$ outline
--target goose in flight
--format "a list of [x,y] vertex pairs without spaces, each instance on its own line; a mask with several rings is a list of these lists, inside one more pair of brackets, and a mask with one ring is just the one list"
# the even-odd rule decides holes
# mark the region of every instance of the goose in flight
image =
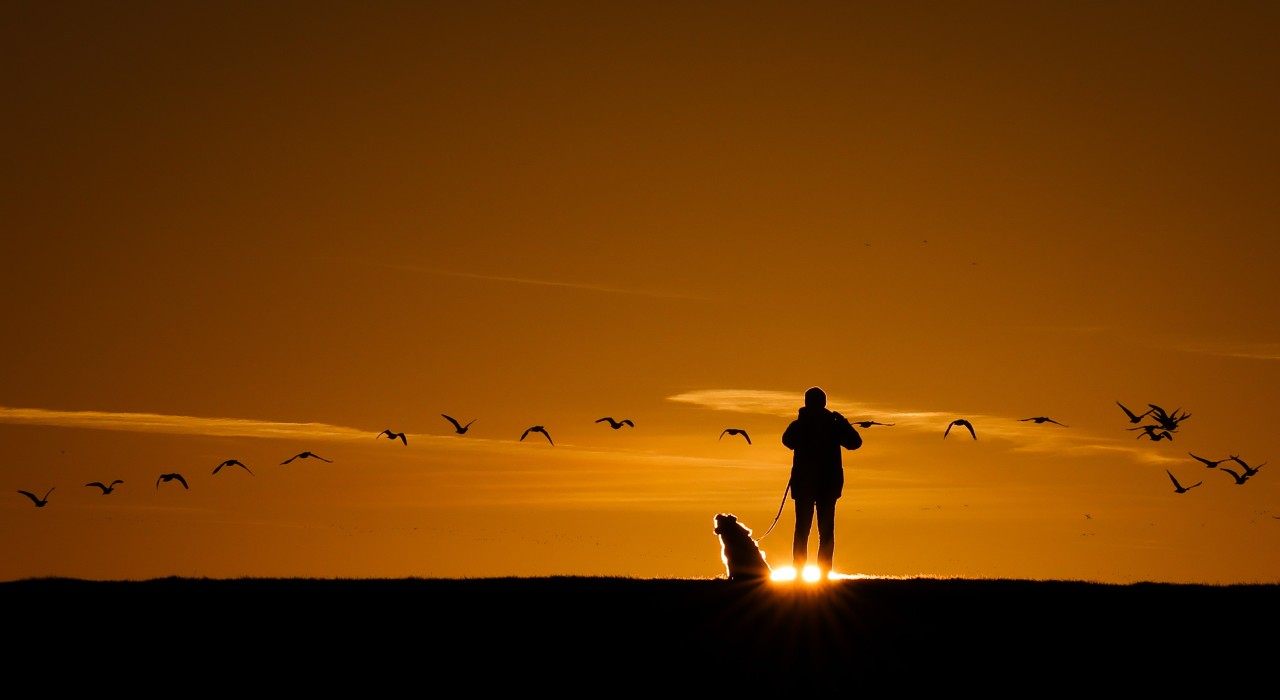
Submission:
[[389,429],[385,429],[374,438],[376,439],[385,435],[392,440],[398,439],[405,445],[407,445],[407,436],[403,433],[397,433]]
[[1134,428],[1130,428],[1126,430],[1142,430],[1143,432],[1135,437],[1140,440],[1144,435],[1148,437],[1153,441],[1159,441],[1163,439],[1173,440],[1173,435],[1167,430],[1159,430],[1159,426],[1153,425],[1145,425]]
[[746,430],[744,429],[728,428],[723,430],[718,439],[722,439],[725,434],[732,435],[742,435],[749,445],[751,444],[751,440]]
[[1237,485],[1242,485],[1249,479],[1249,475],[1239,473],[1231,469],[1224,467],[1220,467],[1219,470],[1223,472],[1227,473],[1233,477]]
[[1153,409],[1151,409],[1141,414],[1136,414],[1122,404],[1118,401],[1116,401],[1117,405],[1123,410],[1128,417],[1130,423],[1137,424],[1141,422],[1141,420],[1151,413]]
[[1167,431],[1177,431],[1180,422],[1191,416],[1189,413],[1183,413],[1179,415],[1180,408],[1175,410],[1171,413],[1167,413],[1162,407],[1154,404],[1148,404],[1152,409],[1151,413],[1153,418],[1157,422],[1159,427]]
[[1191,489],[1196,487],[1202,484],[1202,481],[1187,487],[1183,487],[1169,470],[1165,470],[1174,485],[1174,489],[1175,493],[1185,493]]
[[634,423],[629,419],[625,419],[618,421],[610,417],[605,417],[595,420],[595,423],[608,422],[610,427],[616,430],[624,426],[634,427]]
[[216,466],[213,470],[212,474],[217,474],[223,467],[234,466],[238,466],[242,468],[252,476],[253,472],[245,465],[237,459],[228,459]]
[[1230,457],[1225,459],[1213,460],[1207,459],[1188,452],[1190,456],[1204,464],[1208,468],[1215,468],[1222,463],[1231,459]]
[[1018,419],[1022,422],[1032,421],[1039,425],[1047,422],[1056,424],[1065,427],[1069,427],[1057,421],[1045,416],[1039,416],[1022,419]]
[[1233,455],[1228,458],[1240,465],[1243,470],[1243,477],[1248,478],[1254,476],[1262,466],[1265,466],[1265,462],[1256,467],[1252,467],[1236,455]]
[[460,424],[457,420],[445,414],[440,414],[453,425],[456,433],[459,434],[465,434],[468,430],[471,424],[475,422],[475,418],[464,425]]
[[177,481],[181,483],[184,488],[189,489],[189,487],[184,477],[178,473],[169,473],[165,474],[161,474],[158,478],[156,484],[156,488],[158,488],[161,482]]
[[332,460],[326,459],[309,451],[305,451],[289,458],[281,463],[283,465],[288,464],[296,459],[314,458],[326,462],[332,462]]
[[866,429],[870,428],[872,426],[894,426],[894,423],[884,423],[871,420],[867,420],[863,421],[856,421],[851,424]]
[[123,483],[123,480],[117,479],[107,484],[97,481],[85,484],[85,486],[91,486],[100,488],[104,496],[113,492],[117,484]]
[[971,423],[965,419],[956,419],[949,424],[944,432],[944,440],[947,436],[951,428],[955,426],[960,426],[966,428],[970,433],[972,437],[976,440],[976,433]]
[[57,487],[51,487],[45,494],[43,498],[39,497],[28,491],[22,490],[18,490],[18,493],[25,495],[32,500],[36,507],[43,507],[47,505],[49,494]]
[[520,440],[523,441],[526,436],[531,432],[535,432],[542,433],[548,440],[553,446],[554,444],[551,437],[544,427],[540,425],[535,425],[525,430],[522,434]]

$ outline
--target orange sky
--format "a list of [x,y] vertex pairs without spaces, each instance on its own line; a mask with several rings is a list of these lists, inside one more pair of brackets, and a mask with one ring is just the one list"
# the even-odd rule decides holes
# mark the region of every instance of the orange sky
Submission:
[[[813,384],[848,418],[895,423],[863,430],[864,448],[845,455],[846,491],[838,509],[836,571],[872,575],[1227,583],[1280,581],[1280,483],[1268,465],[1243,485],[1189,455],[1263,465],[1280,455],[1270,413],[1280,377],[1278,238],[1280,12],[1273,3],[823,3],[256,3],[17,3],[3,9],[5,167],[1,171],[0,304],[6,324],[0,392],[0,578],[629,576],[712,577],[723,574],[712,516],[731,511],[760,536],[779,512],[791,460],[779,437]],[[1152,442],[1133,431],[1116,402],[1145,411],[1148,402],[1191,414],[1171,441]],[[789,564],[790,504],[761,546],[774,566]],[[979,439],[943,431],[957,417],[971,419]],[[17,493],[55,488],[43,509]],[[477,422],[458,436],[441,414]],[[333,461],[281,462],[306,449]],[[636,423],[616,431],[595,420],[606,415]],[[1165,470],[1198,487],[1178,495]],[[109,496],[85,483],[124,480]],[[407,434],[408,445],[376,436],[386,428]],[[520,436],[540,423],[555,440]],[[156,477],[182,472],[191,489]],[[1019,420],[1046,414],[1068,427]]]

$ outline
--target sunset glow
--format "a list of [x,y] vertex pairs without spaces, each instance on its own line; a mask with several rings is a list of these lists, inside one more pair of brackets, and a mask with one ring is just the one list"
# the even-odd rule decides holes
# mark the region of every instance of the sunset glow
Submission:
[[[792,559],[791,453],[779,438],[813,385],[858,429],[864,445],[844,454],[845,484],[835,524],[835,574],[1228,584],[1280,581],[1280,439],[1270,421],[1280,373],[1280,281],[1271,266],[1280,256],[1277,11],[1265,4],[852,3],[249,4],[19,3],[5,14],[6,153],[0,286],[7,340],[0,348],[0,578],[622,576],[648,578],[725,578],[712,515],[735,513],[782,580]],[[1159,440],[1154,407],[1188,416]]]

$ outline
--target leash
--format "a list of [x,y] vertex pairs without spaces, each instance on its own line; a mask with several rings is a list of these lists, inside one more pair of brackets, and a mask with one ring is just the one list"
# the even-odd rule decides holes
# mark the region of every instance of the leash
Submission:
[[790,481],[789,481],[783,495],[779,510],[773,522],[765,533],[759,537],[754,539],[757,543],[769,534],[777,523],[784,509],[790,487]]

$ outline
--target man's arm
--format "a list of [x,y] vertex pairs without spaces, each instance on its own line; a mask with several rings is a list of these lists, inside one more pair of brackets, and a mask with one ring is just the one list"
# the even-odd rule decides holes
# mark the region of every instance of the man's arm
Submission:
[[861,447],[863,442],[860,434],[848,420],[839,413],[835,413],[836,420],[840,423],[841,446],[849,450],[855,450]]
[[781,440],[784,446],[791,450],[795,450],[795,444],[796,424],[793,420],[784,431]]

